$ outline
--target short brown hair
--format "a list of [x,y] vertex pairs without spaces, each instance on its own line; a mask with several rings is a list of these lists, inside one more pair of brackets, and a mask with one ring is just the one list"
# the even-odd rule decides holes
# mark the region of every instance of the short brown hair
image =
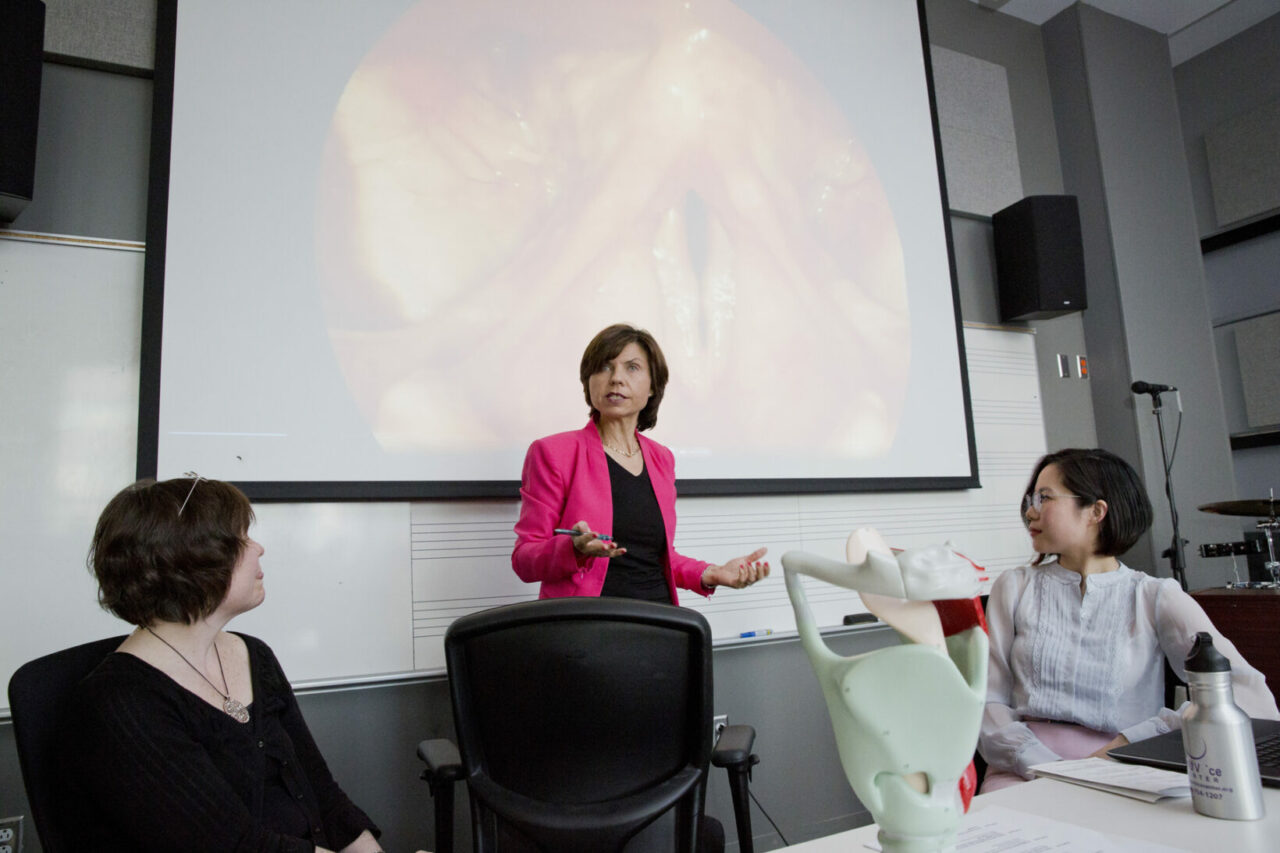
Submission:
[[580,378],[592,420],[599,423],[600,412],[592,405],[589,386],[590,377],[604,369],[608,363],[618,356],[628,344],[635,343],[645,350],[649,366],[652,395],[638,417],[637,429],[642,432],[656,426],[658,409],[669,377],[668,368],[663,354],[655,339],[648,331],[625,324],[615,324],[604,329],[594,337],[585,350],[580,365]]
[[125,488],[110,501],[98,520],[87,561],[99,584],[99,605],[131,624],[145,626],[160,621],[192,623],[212,613],[226,597],[233,569],[247,543],[248,527],[255,517],[247,497],[232,485],[217,480],[182,478],[163,481],[143,480]]
[[[1144,487],[1137,473],[1125,460],[1106,450],[1067,448],[1047,455],[1040,459],[1032,474],[1024,495],[1031,495],[1041,472],[1050,465],[1055,465],[1066,488],[1074,495],[1079,506],[1088,506],[1101,499],[1107,503],[1107,512],[1100,525],[1096,553],[1101,556],[1117,556],[1129,550],[1153,523],[1153,510]],[[1038,555],[1032,564],[1039,564],[1044,555]]]

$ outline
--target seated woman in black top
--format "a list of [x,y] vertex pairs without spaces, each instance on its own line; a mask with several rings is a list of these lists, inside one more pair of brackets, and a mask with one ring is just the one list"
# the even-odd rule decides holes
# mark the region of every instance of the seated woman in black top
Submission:
[[270,649],[258,639],[222,631],[230,619],[259,605],[265,596],[259,560],[265,549],[247,536],[253,513],[247,498],[230,484],[200,478],[141,482],[126,488],[109,503],[99,520],[89,556],[103,608],[139,627],[76,688],[68,715],[67,777],[74,788],[73,849],[99,851],[172,851],[222,853],[233,851],[334,851],[370,853],[381,850],[376,826],[338,787],[312,739],[284,673]]

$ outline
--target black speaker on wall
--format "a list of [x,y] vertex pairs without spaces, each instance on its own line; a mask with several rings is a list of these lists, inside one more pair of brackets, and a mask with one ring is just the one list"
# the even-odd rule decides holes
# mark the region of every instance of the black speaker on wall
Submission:
[[1001,320],[1006,321],[1050,318],[1087,308],[1081,228],[1076,197],[1069,195],[1042,195],[1027,197],[992,216]]
[[0,221],[11,223],[33,197],[36,147],[41,81],[45,18],[45,4],[40,0],[5,0],[0,6]]

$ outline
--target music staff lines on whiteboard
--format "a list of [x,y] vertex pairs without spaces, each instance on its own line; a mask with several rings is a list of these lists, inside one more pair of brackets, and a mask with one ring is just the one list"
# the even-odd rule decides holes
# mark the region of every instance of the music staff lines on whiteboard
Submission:
[[1039,401],[1034,399],[985,398],[975,397],[972,400],[975,414],[992,412],[1004,410],[1036,413],[1039,409]]
[[681,518],[681,527],[692,526],[703,528],[711,527],[728,528],[736,528],[748,530],[775,529],[779,527],[795,527],[797,514],[794,510],[789,512],[749,518],[734,514],[717,515],[689,513]]
[[786,539],[796,537],[799,527],[797,514],[791,513],[788,517],[775,519],[768,521],[761,520],[750,522],[731,516],[712,517],[695,515],[682,517],[678,533],[682,539],[696,540],[706,543],[708,537],[730,537],[730,541],[738,541],[742,538],[755,538]]
[[504,538],[492,537],[484,539],[466,539],[460,538],[428,541],[416,540],[411,542],[410,547],[414,554],[426,554],[448,550],[457,550],[464,551],[479,548],[494,548],[510,550],[511,546],[511,537]]
[[504,593],[486,596],[465,596],[456,598],[435,600],[423,599],[413,602],[413,610],[415,617],[421,614],[428,614],[451,613],[454,617],[478,608],[482,609],[494,606],[500,603],[508,603],[519,600],[526,600],[532,596],[525,594]]
[[794,522],[788,525],[775,527],[756,526],[752,527],[707,527],[694,524],[682,524],[678,531],[678,537],[682,542],[695,543],[704,546],[741,542],[748,539],[757,539],[775,541],[788,541],[798,538],[798,527]]
[[442,636],[453,621],[461,616],[495,607],[529,600],[529,596],[512,595],[483,598],[469,598],[456,600],[444,607],[423,606],[422,603],[414,603],[413,634],[414,638]]
[[777,601],[777,594],[758,594],[750,597],[738,596],[714,596],[710,599],[705,601],[700,600],[696,602],[696,609],[721,613],[759,610],[775,606]]
[[445,537],[458,537],[471,539],[478,538],[495,538],[504,537],[511,539],[512,535],[512,524],[492,524],[478,525],[427,523],[418,522],[411,525],[411,537],[416,541],[429,541]]
[[[758,596],[747,602],[738,602],[735,597],[724,596],[724,601],[717,601],[715,596],[706,601],[698,601],[692,604],[692,608],[704,613],[719,615],[726,615],[736,613],[759,612],[775,609],[780,601],[777,594],[769,596]],[[811,604],[818,606],[834,601],[856,598],[848,590],[838,590],[818,595],[815,587],[815,596],[810,597]]]
[[997,350],[980,350],[967,350],[966,358],[969,369],[976,373],[984,373],[1008,375],[1037,376],[1037,369],[1035,363],[1021,356]]
[[1025,479],[1027,470],[1034,465],[1035,461],[1039,458],[1039,454],[1033,453],[1003,452],[992,451],[984,452],[980,450],[978,454],[979,464],[979,470],[984,479],[990,477],[1007,476],[1019,481]]
[[973,412],[975,424],[994,425],[1035,425],[1040,423],[1038,402],[1019,402],[1003,401],[996,405],[987,400],[982,404],[974,400]]
[[435,537],[437,538],[411,537],[411,546],[417,549],[429,550],[433,548],[444,547],[460,543],[473,545],[478,544],[496,545],[503,544],[510,549],[512,538],[509,532],[505,536],[493,535],[481,537],[469,536]]
[[509,527],[503,528],[489,526],[467,529],[444,525],[422,530],[422,525],[414,525],[411,534],[411,558],[433,560],[457,557],[500,557],[509,555],[513,538]]
[[796,509],[792,507],[785,510],[752,513],[734,512],[708,512],[704,509],[700,512],[698,507],[694,505],[691,511],[687,510],[681,513],[682,519],[686,517],[699,523],[710,522],[746,523],[754,527],[765,524],[793,522],[796,514]]
[[1039,402],[1033,399],[984,398],[976,397],[972,400],[975,415],[984,414],[990,415],[1005,412],[1016,412],[1020,414],[1034,414],[1039,411]]
[[489,558],[498,559],[510,557],[510,545],[503,547],[491,546],[467,548],[461,548],[433,549],[420,551],[416,549],[411,553],[411,560],[435,561],[454,559],[473,558]]
[[981,503],[966,507],[962,506],[934,505],[875,508],[871,507],[846,509],[827,519],[808,519],[803,526],[803,533],[807,534],[833,527],[838,530],[843,526],[846,536],[853,527],[874,526],[884,523],[907,523],[923,526],[949,523],[991,520],[998,521],[1010,516],[1019,524],[1016,513],[1003,504]]
[[890,521],[906,521],[925,520],[935,523],[961,522],[971,520],[997,519],[1011,515],[1016,519],[1018,515],[1002,504],[976,503],[969,506],[952,506],[940,504],[912,507],[904,511],[877,511],[873,509],[859,515],[859,517],[870,519],[882,519]]

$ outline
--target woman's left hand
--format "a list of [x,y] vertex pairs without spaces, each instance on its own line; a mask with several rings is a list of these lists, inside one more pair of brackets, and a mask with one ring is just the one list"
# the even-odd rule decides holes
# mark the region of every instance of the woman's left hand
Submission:
[[1107,754],[1107,751],[1130,743],[1130,741],[1122,734],[1118,734],[1109,742],[1099,749],[1092,753],[1087,757],[1094,757],[1112,760]]
[[769,575],[770,571],[769,563],[759,561],[767,553],[767,548],[763,547],[746,556],[735,558],[719,566],[709,566],[703,571],[702,584],[706,587],[727,586],[739,589],[747,587]]

